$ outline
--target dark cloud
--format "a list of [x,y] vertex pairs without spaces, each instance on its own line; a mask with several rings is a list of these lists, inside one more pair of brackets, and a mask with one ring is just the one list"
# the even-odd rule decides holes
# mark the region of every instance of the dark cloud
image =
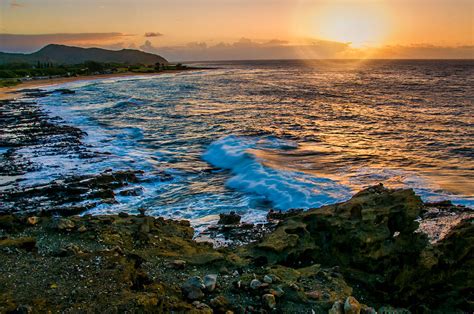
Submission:
[[84,46],[105,46],[124,41],[129,35],[116,32],[110,33],[69,33],[47,34],[28,35],[24,34],[0,34],[0,51],[7,52],[33,52],[43,47],[48,44],[60,44]]
[[164,35],[158,32],[146,32],[144,36],[148,38],[151,37],[159,37]]

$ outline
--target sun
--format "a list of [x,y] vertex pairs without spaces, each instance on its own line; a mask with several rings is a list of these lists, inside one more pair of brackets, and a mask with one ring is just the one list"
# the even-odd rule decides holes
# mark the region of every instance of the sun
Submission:
[[301,23],[299,29],[301,35],[319,39],[348,43],[355,48],[360,48],[366,46],[377,46],[383,44],[389,34],[389,18],[388,9],[380,2],[358,2],[350,1],[339,3],[334,1],[314,7],[310,12],[304,12],[300,18]]

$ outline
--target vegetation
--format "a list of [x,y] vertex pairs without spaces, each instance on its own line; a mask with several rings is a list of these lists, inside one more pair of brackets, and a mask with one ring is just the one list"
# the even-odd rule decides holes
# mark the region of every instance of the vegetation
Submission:
[[151,65],[137,64],[131,65],[115,63],[103,63],[92,61],[86,61],[83,63],[73,65],[57,64],[50,62],[37,62],[36,64],[22,63],[16,63],[0,64],[0,86],[10,86],[18,84],[17,79],[33,78],[52,77],[65,77],[85,75],[107,74],[132,72],[137,73],[154,73],[162,71],[177,70],[187,69],[181,64],[173,65],[158,63]]
[[21,83],[21,81],[17,79],[0,79],[0,87],[9,87],[17,85]]

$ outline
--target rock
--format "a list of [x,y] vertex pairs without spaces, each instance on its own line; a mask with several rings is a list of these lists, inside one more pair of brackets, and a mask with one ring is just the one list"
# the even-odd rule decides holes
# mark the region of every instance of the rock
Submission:
[[173,268],[178,269],[184,269],[186,265],[186,261],[182,260],[175,260],[170,263],[170,264]]
[[275,287],[274,289],[270,289],[270,293],[274,295],[276,297],[282,297],[284,294],[284,290],[279,286]]
[[220,268],[219,271],[220,274],[228,274],[230,273],[227,267],[224,266]]
[[319,291],[309,291],[311,292],[306,292],[305,294],[309,299],[318,300],[321,298],[321,292]]
[[377,313],[382,314],[410,314],[411,312],[405,309],[398,308],[394,308],[390,306],[386,306],[379,308],[379,309]]
[[87,231],[87,228],[83,225],[82,225],[78,228],[78,232],[83,233]]
[[377,314],[377,312],[374,308],[366,306],[362,306],[361,312],[359,313],[364,314]]
[[360,314],[361,310],[361,306],[360,304],[354,297],[350,296],[346,299],[346,300],[344,304],[344,313],[347,314]]
[[187,298],[191,300],[198,300],[204,298],[204,294],[201,289],[205,289],[205,287],[200,277],[196,276],[188,279],[181,287],[181,289],[186,298]]
[[29,305],[22,305],[18,306],[15,312],[17,314],[26,314],[33,313],[33,307]]
[[328,314],[344,314],[344,306],[342,302],[340,301],[336,301],[331,308],[330,310],[329,308]]
[[270,284],[274,281],[273,280],[271,276],[269,275],[265,275],[263,279],[264,282]]
[[242,217],[233,211],[232,211],[228,214],[219,214],[220,218],[218,222],[218,224],[227,225],[234,225],[239,223]]
[[250,288],[255,289],[257,289],[261,287],[262,285],[262,283],[257,279],[253,279],[250,283]]
[[274,295],[272,294],[266,294],[264,295],[263,295],[262,299],[264,307],[265,307],[268,309],[274,309],[276,306],[276,300]]
[[27,218],[27,223],[30,225],[36,225],[40,220],[40,218],[36,216],[32,216]]
[[60,230],[64,230],[69,231],[75,228],[75,226],[74,222],[68,219],[64,218],[63,218],[58,222],[57,227]]
[[218,312],[226,312],[229,306],[229,302],[226,297],[220,295],[210,300],[210,304],[213,309],[214,309]]
[[124,196],[138,196],[143,194],[143,189],[141,187],[137,187],[135,188],[123,190],[119,192],[119,195]]
[[4,239],[0,239],[0,249],[3,248],[16,248],[23,249],[27,251],[33,251],[36,247],[36,239],[31,237],[19,237],[21,238],[17,238],[11,239],[10,238]]
[[205,288],[209,291],[214,291],[215,287],[216,287],[217,279],[217,275],[215,274],[208,274],[210,275],[206,275],[203,280]]

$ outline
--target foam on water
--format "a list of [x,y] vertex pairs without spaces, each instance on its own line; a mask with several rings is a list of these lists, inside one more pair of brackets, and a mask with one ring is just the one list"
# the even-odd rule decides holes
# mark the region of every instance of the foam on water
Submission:
[[[23,176],[20,184],[44,183],[63,175],[96,174],[108,169],[119,170],[143,170],[147,180],[136,185],[144,191],[140,196],[116,196],[118,203],[105,205],[92,209],[90,213],[136,212],[139,207],[144,207],[150,215],[189,219],[199,228],[217,220],[218,213],[237,211],[248,222],[264,221],[268,209],[309,208],[345,200],[362,188],[381,182],[390,187],[413,188],[427,201],[450,199],[456,204],[473,205],[472,182],[464,181],[474,169],[472,162],[469,119],[473,74],[466,73],[452,81],[462,93],[450,90],[449,85],[427,77],[430,71],[446,71],[431,64],[414,64],[379,67],[335,72],[288,63],[276,69],[273,65],[235,65],[215,71],[77,82],[48,88],[68,88],[76,90],[75,94],[63,95],[56,93],[37,101],[53,116],[61,116],[67,124],[78,127],[89,135],[82,140],[90,151],[100,153],[97,158],[86,160],[72,156],[38,155],[26,148],[18,152],[42,167]],[[416,79],[425,84],[413,91],[401,84],[408,79]],[[448,182],[456,188],[451,192],[438,186]],[[162,181],[159,177],[162,172],[172,175],[172,180]],[[456,65],[447,66],[448,71],[457,71]],[[411,98],[424,100],[412,103]],[[9,177],[12,182],[19,178]]]
[[349,199],[352,191],[343,185],[328,178],[316,177],[299,172],[293,172],[275,169],[266,166],[251,153],[251,149],[279,149],[291,147],[289,144],[276,139],[268,138],[245,138],[232,135],[220,139],[212,143],[204,154],[202,158],[216,167],[231,170],[232,176],[227,180],[226,185],[231,188],[265,197],[277,209],[286,210],[300,208],[306,209]]

